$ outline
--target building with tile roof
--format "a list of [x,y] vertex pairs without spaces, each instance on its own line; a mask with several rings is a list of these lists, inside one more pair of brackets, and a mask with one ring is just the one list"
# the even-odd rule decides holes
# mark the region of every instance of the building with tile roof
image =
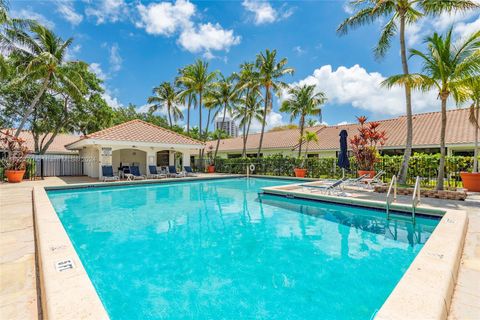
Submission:
[[[47,155],[74,155],[78,154],[78,150],[70,150],[65,147],[65,145],[69,144],[79,139],[79,135],[65,134],[60,133],[55,136],[52,142],[49,146],[46,152]],[[27,147],[32,154],[35,153],[35,144],[33,135],[31,131],[27,130],[23,130],[18,137],[24,140]],[[41,142],[42,140],[46,141],[50,138],[51,134],[45,135],[43,134],[38,137]],[[2,131],[7,130],[13,130],[11,129],[2,129]]]
[[139,167],[141,174],[148,174],[148,165],[162,166],[175,165],[182,166],[190,166],[191,156],[204,148],[204,143],[186,136],[141,120],[135,119],[82,137],[64,146],[69,150],[78,150],[80,156],[92,160],[85,162],[84,172],[91,177],[102,177],[102,165],[112,165],[115,171],[127,166],[135,165]]
[[[474,141],[474,128],[468,121],[468,108],[456,109],[447,111],[446,145],[448,154],[456,154],[473,153]],[[413,152],[419,152],[434,153],[439,152],[441,117],[441,112],[418,113],[413,116]],[[334,157],[339,150],[339,132],[346,129],[350,138],[357,133],[358,123],[332,126],[318,126],[305,129],[316,132],[318,139],[318,143],[309,143],[309,156]],[[281,131],[269,132],[264,133],[264,140],[262,150],[262,155],[275,154],[281,154],[294,156],[298,154],[299,138],[299,129]],[[379,130],[385,131],[388,138],[381,152],[385,154],[403,154],[406,138],[406,116],[401,116],[395,118],[377,121],[380,125]],[[240,157],[243,146],[243,141],[241,137],[221,140],[218,154],[222,157]],[[261,134],[257,133],[249,135],[247,142],[247,154],[251,156],[256,155]],[[211,145],[215,148],[217,141],[207,142],[207,149]]]

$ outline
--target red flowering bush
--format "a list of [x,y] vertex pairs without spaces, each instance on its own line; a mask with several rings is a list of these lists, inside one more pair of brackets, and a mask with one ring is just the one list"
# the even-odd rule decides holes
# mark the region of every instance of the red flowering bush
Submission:
[[375,163],[379,162],[379,156],[377,147],[384,145],[387,139],[385,131],[379,131],[378,129],[381,123],[375,122],[366,123],[368,118],[366,116],[356,117],[360,125],[358,129],[358,134],[354,135],[350,140],[350,145],[354,156],[358,165],[359,170],[373,171]]
[[5,132],[0,130],[0,144],[1,142],[0,150],[7,151],[7,157],[2,159],[1,160],[1,165],[7,170],[24,170],[26,167],[26,158],[29,152],[28,148],[25,144],[25,140],[15,137],[11,131],[7,130]]

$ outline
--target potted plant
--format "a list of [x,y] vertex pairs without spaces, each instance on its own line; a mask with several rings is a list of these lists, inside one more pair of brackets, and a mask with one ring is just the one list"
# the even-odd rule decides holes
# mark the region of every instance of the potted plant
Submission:
[[215,169],[214,160],[212,156],[213,147],[211,144],[209,147],[209,152],[208,150],[207,155],[209,159],[209,165],[207,167],[207,172],[210,173],[214,173],[215,171]]
[[17,183],[22,181],[25,173],[26,167],[26,158],[28,153],[28,149],[25,144],[24,140],[16,137],[8,130],[4,132],[0,130],[1,149],[6,150],[7,156],[1,160],[2,166],[5,170],[5,174],[9,183]]
[[301,145],[302,143],[306,143],[305,154],[301,159],[302,160],[299,168],[294,168],[295,176],[304,178],[305,177],[307,173],[307,169],[305,167],[305,161],[307,157],[309,145],[310,142],[318,142],[318,137],[315,132],[312,132],[306,131],[304,135],[301,137],[300,141]]
[[354,135],[350,140],[350,146],[357,163],[358,169],[358,175],[360,176],[368,174],[371,179],[375,176],[374,166],[379,160],[378,146],[383,146],[387,138],[385,131],[379,131],[380,122],[373,122],[367,123],[367,116],[356,117],[360,125],[358,129],[358,134]]
[[479,156],[478,151],[478,136],[480,124],[480,94],[479,81],[473,83],[470,90],[468,90],[468,96],[474,101],[471,105],[469,111],[469,118],[470,122],[474,128],[474,157],[473,168],[472,172],[461,172],[460,175],[463,183],[463,187],[469,191],[476,192],[480,192],[480,177],[478,159]]

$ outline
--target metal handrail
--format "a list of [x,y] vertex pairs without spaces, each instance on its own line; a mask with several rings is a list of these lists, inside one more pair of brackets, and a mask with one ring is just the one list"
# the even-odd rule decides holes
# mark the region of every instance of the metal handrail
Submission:
[[416,180],[414,190],[412,197],[412,215],[413,223],[415,223],[416,208],[420,202],[420,193],[421,195],[420,188],[420,177],[418,176],[417,175]]
[[[387,194],[386,199],[386,209],[387,219],[389,219],[389,212],[391,203],[396,201],[397,197],[397,180],[396,175],[393,175]],[[391,193],[393,187],[393,200],[390,200],[390,197]]]

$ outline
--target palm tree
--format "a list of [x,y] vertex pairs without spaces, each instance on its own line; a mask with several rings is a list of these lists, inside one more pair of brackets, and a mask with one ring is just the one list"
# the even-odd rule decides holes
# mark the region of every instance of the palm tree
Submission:
[[[324,104],[328,100],[323,92],[315,92],[315,85],[305,85],[292,87],[288,91],[289,97],[283,101],[279,111],[291,114],[290,121],[292,122],[295,118],[299,117],[299,129],[300,137],[303,137],[306,117],[319,115],[321,111],[320,105]],[[301,157],[301,150],[303,144],[299,143],[298,157]]]
[[447,107],[447,100],[451,96],[455,99],[459,96],[457,92],[461,89],[466,79],[478,77],[480,72],[480,31],[475,32],[474,34],[465,39],[460,40],[456,45],[452,43],[452,27],[444,36],[434,33],[432,37],[426,37],[427,49],[425,53],[412,49],[410,51],[410,56],[415,56],[420,58],[423,64],[422,73],[415,73],[408,75],[396,75],[388,78],[382,84],[388,87],[396,85],[407,85],[415,89],[419,89],[423,91],[427,91],[434,88],[438,91],[438,95],[441,100],[441,122],[440,145],[440,161],[439,165],[436,190],[443,190],[443,186],[445,161],[445,135],[447,119],[446,111]]
[[305,159],[306,159],[308,155],[308,151],[309,145],[311,142],[318,142],[318,137],[316,133],[311,131],[308,131],[308,129],[302,137],[301,135],[300,141],[300,145],[303,145],[301,144],[306,143],[305,153],[304,157],[302,161],[301,167],[303,168],[304,167]]
[[246,147],[251,124],[254,119],[261,122],[263,118],[262,116],[263,112],[262,108],[263,100],[261,92],[257,89],[250,91],[249,96],[245,95],[241,97],[242,103],[237,106],[236,111],[234,117],[235,120],[239,121],[240,125],[244,128],[243,136],[243,142],[242,157],[246,157]]
[[202,138],[202,108],[203,98],[205,93],[211,90],[212,85],[215,81],[217,76],[217,71],[211,72],[208,71],[208,63],[203,61],[199,59],[192,65],[188,68],[188,72],[186,74],[182,74],[178,77],[178,81],[186,86],[191,88],[198,96],[199,118],[199,129],[200,135]]
[[469,121],[474,128],[474,159],[473,168],[472,172],[476,173],[479,172],[478,157],[479,155],[478,138],[480,126],[480,77],[466,79],[460,89],[460,90],[454,92],[456,95],[456,100],[463,103],[470,101],[471,103],[469,109]]
[[256,60],[256,66],[258,74],[258,80],[259,86],[263,87],[265,92],[264,103],[264,108],[262,118],[262,125],[260,138],[257,155],[257,159],[259,157],[261,152],[266,122],[267,113],[272,109],[272,92],[279,92],[280,89],[289,87],[283,82],[279,80],[286,74],[293,74],[295,69],[286,67],[287,59],[283,58],[278,61],[276,57],[277,53],[277,50],[270,51],[268,49],[258,54]]
[[21,69],[22,73],[9,84],[13,86],[24,81],[41,81],[41,86],[31,103],[24,114],[15,134],[16,138],[20,134],[28,118],[31,114],[44,94],[50,86],[61,86],[67,89],[71,94],[81,98],[81,92],[79,87],[83,85],[81,76],[65,64],[65,56],[67,48],[73,43],[72,37],[64,41],[47,28],[36,23],[30,22],[25,26],[28,26],[28,32],[19,28],[14,24],[5,28],[4,32],[0,36],[0,44],[7,52],[16,54],[22,61]]
[[[220,79],[217,84],[216,88],[211,94],[213,104],[221,106],[223,111],[222,123],[226,122],[225,121],[227,111],[232,114],[232,107],[239,103],[238,92],[237,88],[233,80],[233,76],[226,78],[222,75],[220,75]],[[218,150],[221,138],[220,133],[217,138],[217,142],[215,151],[214,156],[214,160],[217,156]],[[214,117],[215,119],[216,113]]]
[[[190,111],[192,102],[196,108],[197,102],[195,91],[193,87],[190,82],[184,83],[181,80],[181,78],[177,77],[176,82],[177,86],[183,88],[179,94],[179,98],[182,104],[187,104],[187,127],[186,129],[188,135],[190,131]],[[185,78],[192,74],[192,70],[193,66],[189,65],[179,70],[179,74]]]
[[[375,58],[382,58],[386,53],[390,47],[392,38],[399,32],[400,50],[403,74],[408,76],[409,70],[407,61],[405,31],[406,24],[412,24],[416,22],[425,15],[437,15],[443,12],[463,11],[479,7],[474,1],[468,0],[451,0],[445,1],[423,0],[357,0],[350,3],[355,11],[352,16],[344,20],[337,29],[337,32],[342,35],[348,33],[349,29],[353,29],[366,24],[374,23],[378,20],[385,21],[378,43],[374,50]],[[400,183],[405,183],[409,161],[411,154],[413,135],[411,89],[407,82],[404,86],[405,93],[407,128],[406,143],[403,162],[398,174]]]
[[8,21],[8,15],[7,13],[8,9],[7,4],[5,0],[0,0],[0,25],[2,25]]
[[158,110],[165,109],[168,115],[169,125],[171,129],[173,126],[172,117],[175,122],[179,119],[183,119],[183,114],[178,105],[179,101],[178,93],[175,89],[170,82],[162,82],[159,86],[155,87],[152,91],[154,95],[149,97],[147,101],[151,105],[149,112],[153,113]]

